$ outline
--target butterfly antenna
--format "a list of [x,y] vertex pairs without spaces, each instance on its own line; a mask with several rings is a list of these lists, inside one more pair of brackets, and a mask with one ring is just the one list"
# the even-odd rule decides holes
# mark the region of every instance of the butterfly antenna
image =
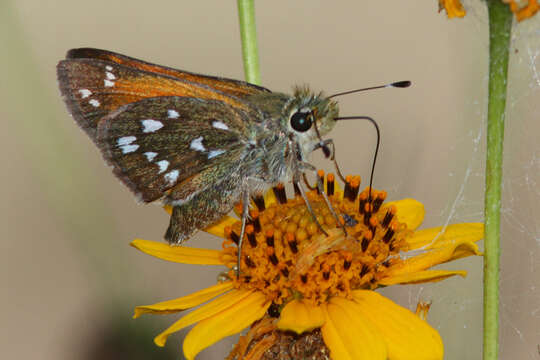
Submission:
[[370,90],[384,88],[392,87],[401,88],[406,88],[410,86],[412,84],[411,81],[397,81],[399,82],[395,82],[388,84],[378,86],[363,88],[347,91],[334,94],[328,97],[328,99],[339,96],[355,93]]
[[[369,188],[368,203],[370,203],[372,199],[372,185],[373,181],[374,173],[380,142],[380,131],[379,127],[377,123],[373,118],[366,116],[353,116],[349,117],[337,117],[333,119],[337,121],[340,120],[367,120],[371,122],[374,126],[376,130],[377,134],[377,140],[376,147],[373,159],[371,171],[369,184]],[[328,97],[329,99],[335,97],[359,92],[376,89],[392,87],[399,88],[407,88],[412,84],[411,81],[405,80],[407,81],[400,81],[378,86],[357,89],[338,93],[332,95]],[[335,162],[336,168],[337,166],[337,162]],[[335,153],[335,146],[334,148],[334,155]],[[339,173],[339,168],[337,168]]]

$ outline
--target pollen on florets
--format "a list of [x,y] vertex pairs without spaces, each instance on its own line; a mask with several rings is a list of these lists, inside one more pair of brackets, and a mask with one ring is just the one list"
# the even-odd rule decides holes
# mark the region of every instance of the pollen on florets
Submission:
[[325,302],[330,295],[350,298],[350,291],[356,289],[375,289],[389,267],[401,261],[399,253],[407,250],[406,238],[411,233],[404,224],[397,221],[395,206],[382,204],[386,198],[386,192],[367,188],[359,193],[360,177],[346,177],[344,192],[336,191],[334,175],[330,174],[326,178],[326,187],[329,200],[339,217],[339,225],[324,201],[323,196],[315,190],[306,193],[317,220],[328,235],[321,231],[309,211],[303,199],[296,190],[294,198],[287,198],[285,188],[281,185],[274,187],[277,203],[267,205],[261,197],[254,199],[255,209],[251,210],[242,251],[240,278],[236,277],[234,269],[240,230],[240,221],[225,229],[226,239],[224,243],[224,261],[230,269],[229,276],[238,288],[256,289],[263,292],[269,300],[278,306],[295,298],[314,304]]

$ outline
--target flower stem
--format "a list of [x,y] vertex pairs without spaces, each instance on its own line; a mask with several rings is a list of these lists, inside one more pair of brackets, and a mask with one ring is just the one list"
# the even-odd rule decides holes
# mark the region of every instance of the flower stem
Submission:
[[246,81],[260,86],[261,80],[259,66],[258,48],[257,41],[255,18],[254,0],[237,0],[240,28],[240,32],[242,44],[244,69]]
[[488,107],[486,175],[485,202],[485,244],[484,267],[484,337],[483,360],[498,360],[499,340],[499,272],[500,250],[500,222],[503,144],[507,81],[507,76],[509,53],[509,42],[512,23],[512,14],[509,10],[508,5],[498,0],[488,0],[490,48],[489,49],[489,84]]

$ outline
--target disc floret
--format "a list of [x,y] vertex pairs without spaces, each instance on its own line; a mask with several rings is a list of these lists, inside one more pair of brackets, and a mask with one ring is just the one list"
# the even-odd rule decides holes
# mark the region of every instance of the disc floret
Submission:
[[334,175],[329,174],[326,183],[330,201],[342,224],[337,223],[321,194],[314,190],[307,194],[317,220],[328,235],[323,234],[310,213],[302,197],[297,194],[292,198],[287,198],[283,185],[275,187],[274,192],[278,201],[267,206],[261,198],[255,199],[256,209],[251,211],[242,252],[240,277],[236,277],[235,268],[240,221],[225,229],[226,239],[223,244],[224,263],[230,268],[229,275],[236,287],[262,291],[271,302],[280,305],[294,299],[300,299],[317,306],[333,296],[351,298],[350,290],[378,288],[378,280],[385,277],[387,268],[401,261],[399,253],[407,250],[406,237],[411,234],[406,225],[397,220],[395,206],[383,204],[387,192],[365,189],[359,194],[360,177],[347,177],[343,194],[335,192]]

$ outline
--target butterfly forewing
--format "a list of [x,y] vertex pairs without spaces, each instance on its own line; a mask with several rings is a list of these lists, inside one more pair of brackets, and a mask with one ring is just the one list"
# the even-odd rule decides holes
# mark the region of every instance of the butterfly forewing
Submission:
[[70,111],[80,126],[95,140],[97,124],[101,118],[124,105],[136,102],[142,99],[165,96],[182,96],[218,100],[226,103],[231,107],[253,112],[254,111],[246,102],[213,89],[203,84],[198,84],[161,74],[144,71],[112,62],[95,59],[71,59],[62,61],[58,64],[57,69],[61,92]]
[[184,200],[195,192],[203,190],[212,183],[233,171],[233,164],[237,163],[248,141],[242,136],[248,123],[244,114],[220,101],[171,96],[144,99],[122,107],[100,121],[97,130],[97,142],[108,162],[113,165],[115,174],[133,191],[147,202],[164,197],[166,201]]
[[256,134],[265,127],[265,114],[250,96],[269,93],[267,89],[240,81],[196,74],[153,64],[108,51],[85,48],[70,50],[65,60],[58,62],[57,73],[60,89],[69,110],[79,125],[98,146],[118,177],[146,203],[159,199],[174,206],[166,240],[176,243],[183,241],[196,230],[206,226],[228,212],[240,198],[241,185],[246,178],[254,147]]
[[92,59],[98,59],[111,62],[132,68],[154,73],[170,76],[179,79],[186,80],[192,83],[203,84],[229,95],[240,97],[261,93],[270,92],[268,89],[242,81],[198,74],[150,63],[110,51],[88,48],[71,49],[67,54],[65,58],[72,59],[77,59],[81,58]]

